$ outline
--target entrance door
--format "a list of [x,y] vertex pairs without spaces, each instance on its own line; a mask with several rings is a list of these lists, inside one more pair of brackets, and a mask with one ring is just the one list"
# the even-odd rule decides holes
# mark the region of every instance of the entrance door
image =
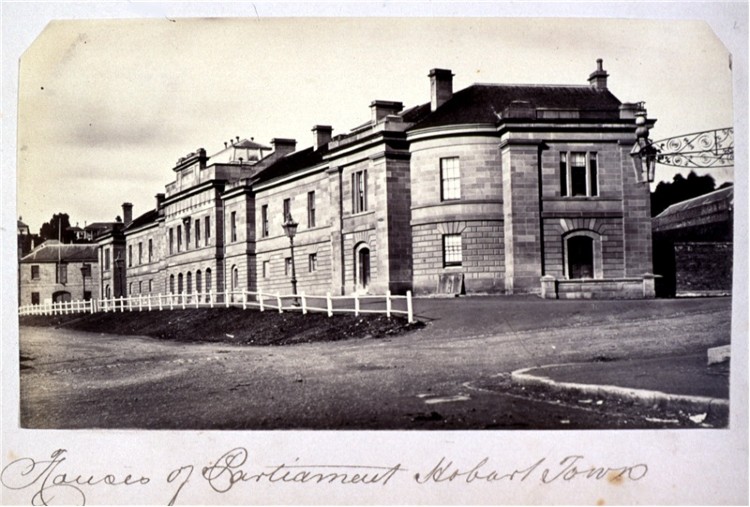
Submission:
[[358,251],[357,258],[357,284],[359,288],[365,289],[369,286],[370,278],[370,253],[369,248],[363,247]]

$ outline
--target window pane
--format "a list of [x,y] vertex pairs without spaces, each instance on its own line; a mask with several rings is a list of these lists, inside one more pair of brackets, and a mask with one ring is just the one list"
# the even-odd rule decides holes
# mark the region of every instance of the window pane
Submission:
[[441,191],[443,200],[460,199],[460,185],[459,160],[456,156],[451,158],[445,158],[440,160],[441,168]]
[[567,153],[560,153],[560,178],[561,196],[568,196],[567,180],[568,176],[567,163]]
[[460,234],[443,235],[444,265],[462,265],[462,243]]
[[571,192],[571,196],[588,196],[586,180],[586,158],[584,153],[572,153],[570,157],[570,170]]
[[598,196],[598,184],[597,177],[598,179],[597,168],[597,157],[596,153],[591,153],[589,160],[590,182],[590,196]]

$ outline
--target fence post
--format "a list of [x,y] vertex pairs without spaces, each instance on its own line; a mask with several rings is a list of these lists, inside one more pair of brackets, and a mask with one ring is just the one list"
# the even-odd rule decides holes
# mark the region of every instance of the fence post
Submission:
[[264,312],[264,299],[262,293],[262,292],[259,291],[256,297],[259,302],[259,304],[260,312]]
[[198,292],[196,292],[193,297],[194,299],[195,307],[196,309],[199,308],[200,293]]
[[159,311],[162,311],[163,309],[163,305],[162,296],[160,292],[157,296],[157,302]]
[[279,313],[283,313],[282,302],[281,297],[279,293],[277,293],[277,302]]
[[213,291],[209,291],[210,307],[210,308],[214,308],[214,302],[215,296]]
[[229,291],[225,290],[224,292],[225,306],[227,308],[229,308]]
[[386,293],[386,312],[387,318],[389,318],[390,320],[391,315],[392,305],[391,296],[391,292],[389,289]]
[[170,293],[172,294],[169,294],[169,309],[172,310],[173,310],[174,306],[174,293]]
[[355,291],[354,295],[355,309],[355,316],[359,316],[360,310],[360,302],[358,296],[358,295]]
[[304,292],[302,292],[301,295],[302,315],[307,314],[307,310],[306,297]]
[[186,308],[186,296],[185,292],[181,292],[183,293],[180,293],[181,302],[181,306],[183,310]]
[[412,294],[411,290],[406,291],[407,303],[408,323],[413,323],[414,321],[413,315]]
[[332,302],[331,294],[329,290],[326,294],[326,301],[328,317],[332,317],[333,315]]
[[120,308],[122,314],[124,311],[124,299],[122,295],[120,297]]
[[247,290],[245,289],[242,290],[243,300],[243,310],[246,310],[247,308]]

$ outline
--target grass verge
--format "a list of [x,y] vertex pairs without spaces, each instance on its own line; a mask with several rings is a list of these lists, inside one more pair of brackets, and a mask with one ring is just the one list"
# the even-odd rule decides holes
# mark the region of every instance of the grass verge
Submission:
[[406,319],[394,316],[389,319],[384,315],[336,315],[332,317],[319,313],[302,314],[297,312],[264,312],[234,308],[203,308],[156,312],[133,312],[59,315],[53,316],[20,316],[20,326],[52,326],[91,332],[127,335],[143,335],[161,339],[188,342],[210,342],[267,346],[355,339],[373,339],[398,335],[422,327],[424,323],[418,322],[409,324]]

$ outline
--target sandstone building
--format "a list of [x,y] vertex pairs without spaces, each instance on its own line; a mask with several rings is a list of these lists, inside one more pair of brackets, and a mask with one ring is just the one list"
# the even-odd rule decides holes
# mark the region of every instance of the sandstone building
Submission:
[[289,240],[281,226],[290,215],[299,224],[295,238],[294,263],[299,290],[308,294],[350,294],[354,292],[477,293],[534,293],[549,297],[653,297],[649,185],[637,182],[629,153],[635,141],[635,117],[643,105],[621,102],[608,89],[608,75],[600,61],[585,85],[527,85],[475,84],[454,93],[451,70],[433,69],[429,74],[430,101],[408,108],[393,100],[374,100],[370,105],[370,119],[336,137],[331,126],[315,125],[312,146],[295,152],[295,140],[274,138],[268,146],[237,137],[211,156],[202,148],[178,160],[165,193],[156,195],[156,208],[126,223],[122,233],[100,240],[102,295],[114,295],[113,255],[123,255],[125,278],[121,288],[127,295],[167,293],[203,294],[210,291],[244,290],[289,293],[292,263]]

